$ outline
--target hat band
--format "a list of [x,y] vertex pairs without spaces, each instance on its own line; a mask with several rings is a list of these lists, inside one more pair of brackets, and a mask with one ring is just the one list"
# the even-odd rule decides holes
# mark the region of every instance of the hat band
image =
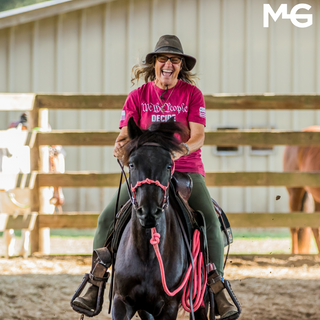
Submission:
[[157,52],[169,52],[167,51],[171,52],[174,52],[179,54],[183,54],[184,53],[180,50],[174,47],[168,46],[165,46],[158,48],[154,51]]

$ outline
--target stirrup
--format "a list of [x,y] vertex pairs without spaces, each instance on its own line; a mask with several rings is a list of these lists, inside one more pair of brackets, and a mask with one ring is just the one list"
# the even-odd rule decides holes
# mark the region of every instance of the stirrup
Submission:
[[214,299],[214,295],[225,289],[226,289],[229,296],[235,305],[237,309],[237,313],[222,319],[225,320],[234,320],[238,319],[241,313],[241,307],[240,303],[236,297],[235,294],[231,288],[231,285],[229,281],[222,278],[218,273],[214,263],[207,263],[206,269],[208,276],[207,285],[209,290],[210,306],[210,320],[215,320],[215,313],[216,307]]
[[236,307],[238,311],[238,313],[224,319],[227,320],[233,320],[238,319],[240,315],[242,310],[241,307],[240,303],[237,298],[231,287],[231,285],[229,281],[224,279],[223,283],[229,295]]
[[[93,251],[92,262],[92,268],[90,274],[86,273],[79,287],[76,291],[71,300],[70,304],[74,311],[84,314],[89,317],[93,317],[101,312],[104,299],[104,293],[107,282],[110,274],[106,273],[111,264],[111,255],[108,248],[104,247]],[[74,300],[79,297],[88,282],[95,285],[99,288],[98,295],[95,309],[93,311],[74,305]]]
[[[229,295],[236,307],[238,312],[237,313],[225,318],[222,319],[224,320],[234,320],[238,319],[242,311],[240,303],[236,297],[231,287],[230,283],[227,279],[223,281],[224,287],[227,291]],[[210,310],[209,317],[210,320],[217,320],[215,316],[217,311],[217,307],[214,298],[214,294],[212,290],[208,284],[208,290],[210,306],[209,309]]]
[[93,311],[74,305],[73,303],[76,298],[79,297],[89,280],[95,277],[91,274],[86,273],[79,287],[76,291],[71,300],[70,304],[73,310],[77,312],[85,315],[89,317],[93,317],[97,315],[101,312],[104,299],[104,293],[108,277],[103,278],[99,278],[100,281],[98,294],[95,311],[94,309]]

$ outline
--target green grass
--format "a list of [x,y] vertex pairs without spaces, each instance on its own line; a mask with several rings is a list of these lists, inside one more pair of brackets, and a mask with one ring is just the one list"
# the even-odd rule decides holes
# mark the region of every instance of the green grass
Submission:
[[[275,228],[269,229],[265,228],[255,229],[233,228],[233,233],[234,239],[252,240],[260,240],[268,238],[277,239],[281,239],[290,238],[290,233],[289,229],[285,228]],[[50,231],[51,237],[74,238],[79,237],[90,238],[94,237],[95,229],[51,229]],[[20,238],[21,235],[21,230],[15,230],[15,235]],[[1,238],[4,232],[0,232],[0,236]]]
[[30,5],[47,1],[50,1],[48,0],[0,0],[0,12],[3,11],[14,9],[21,7]]
[[51,229],[50,231],[50,235],[51,237],[70,238],[75,238],[79,237],[84,238],[92,238],[94,237],[95,229],[84,229],[80,230],[76,229]]
[[[50,232],[51,237],[70,238],[74,238],[78,237],[85,238],[92,238],[94,237],[95,229],[84,229],[80,230],[76,229],[51,229]],[[17,237],[21,237],[21,230],[15,230],[15,236]],[[0,237],[4,236],[3,235],[3,232],[0,232]]]
[[289,238],[291,237],[289,228],[253,228],[247,229],[249,228],[234,228],[233,231],[233,235],[235,239],[252,240],[260,240],[265,238],[282,239]]

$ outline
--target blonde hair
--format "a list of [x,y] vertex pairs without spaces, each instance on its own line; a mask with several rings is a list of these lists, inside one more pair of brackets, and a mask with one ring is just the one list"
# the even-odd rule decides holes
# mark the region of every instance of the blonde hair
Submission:
[[[145,83],[156,80],[155,70],[156,56],[155,54],[152,58],[152,63],[142,62],[139,64],[134,65],[132,69],[132,78],[131,80],[132,86],[136,84],[138,86],[139,81],[141,77],[143,77],[145,82]],[[187,70],[186,64],[184,58],[182,58],[182,68],[179,73],[178,75],[178,79],[196,86],[196,82],[195,79],[199,78],[194,74]]]

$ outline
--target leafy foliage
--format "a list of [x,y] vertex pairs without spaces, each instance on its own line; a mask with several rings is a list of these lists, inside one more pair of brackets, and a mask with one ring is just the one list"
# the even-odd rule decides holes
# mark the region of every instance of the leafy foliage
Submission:
[[50,0],[0,0],[0,12],[17,8],[34,4],[42,2],[48,1]]

